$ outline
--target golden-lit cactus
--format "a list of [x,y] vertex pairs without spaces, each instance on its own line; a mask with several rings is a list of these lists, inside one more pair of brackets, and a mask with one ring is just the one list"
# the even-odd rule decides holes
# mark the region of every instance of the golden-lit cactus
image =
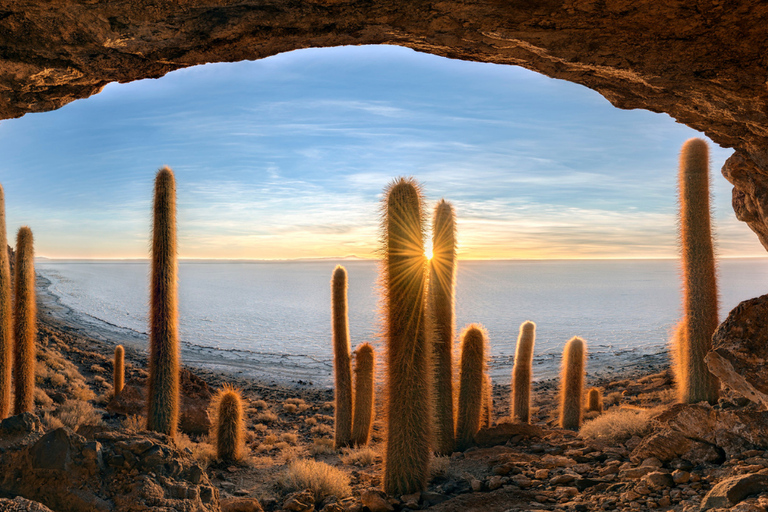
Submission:
[[114,397],[120,394],[124,386],[124,347],[121,345],[117,345],[114,352],[113,371],[113,385]]
[[493,386],[491,377],[486,374],[484,378],[483,395],[483,406],[481,426],[484,428],[491,428],[493,421]]
[[532,362],[534,350],[536,324],[530,321],[521,324],[516,347],[514,364],[512,372],[511,411],[512,420],[525,423],[530,423],[531,384],[532,378]]
[[566,343],[563,354],[561,378],[560,409],[560,427],[566,429],[577,430],[581,427],[583,404],[583,394],[586,352],[585,341],[578,337],[574,337]]
[[428,275],[427,261],[424,251],[424,216],[420,189],[414,180],[401,178],[393,183],[385,193],[383,224],[384,257],[382,278],[384,298],[385,336],[387,344],[387,383],[386,402],[387,418],[384,487],[386,493],[397,496],[421,491],[426,487],[431,451],[434,444],[432,424],[431,356],[429,316],[426,311]]
[[172,170],[165,166],[157,172],[155,183],[151,260],[150,307],[150,337],[147,419],[147,429],[163,433],[172,437],[176,434],[179,412],[179,386],[180,376],[179,363],[177,273],[176,203],[175,179]]
[[587,412],[594,412],[603,413],[603,401],[601,391],[597,388],[591,388],[588,393],[587,406]]
[[458,410],[456,432],[457,450],[463,450],[474,444],[474,438],[480,427],[483,402],[486,365],[486,349],[487,337],[485,329],[477,324],[471,324],[464,329],[461,335],[461,353],[459,387]]
[[218,459],[226,461],[238,461],[244,456],[244,417],[241,393],[232,386],[225,386],[215,395],[213,402],[215,421],[212,425],[211,437],[215,439]]
[[354,415],[352,429],[352,444],[356,446],[365,446],[369,442],[374,412],[374,372],[375,364],[373,347],[367,343],[363,343],[355,350],[355,365],[354,372],[355,382],[354,395],[355,399],[354,408]]
[[718,325],[718,304],[715,263],[710,222],[708,146],[704,140],[694,138],[684,142],[680,157],[679,182],[681,255],[682,261],[684,298],[683,303],[683,318],[675,340],[675,369],[679,401],[683,403],[696,403],[702,401],[714,403],[718,400],[719,380],[709,371],[704,359],[711,348],[711,338]]
[[14,336],[13,331],[13,322],[10,265],[6,230],[4,190],[0,185],[0,420],[5,419],[11,412],[11,398]]
[[352,377],[347,305],[347,273],[344,267],[340,265],[335,268],[332,276],[331,285],[332,335],[334,354],[335,388],[335,445],[337,449],[351,445],[353,413],[353,400]]
[[37,331],[34,256],[34,244],[32,230],[26,226],[20,228],[17,235],[15,264],[14,265],[14,294],[13,311],[15,344],[14,361],[14,414],[18,414],[33,411],[34,407],[35,373],[35,363],[36,359],[35,346]]
[[446,200],[442,200],[436,205],[433,220],[433,254],[430,264],[430,284],[429,288],[431,309],[434,321],[434,333],[433,342],[435,357],[435,411],[436,423],[435,427],[436,444],[435,449],[438,454],[451,454],[455,444],[455,426],[453,376],[453,344],[455,329],[455,302],[456,244],[456,225],[453,207]]

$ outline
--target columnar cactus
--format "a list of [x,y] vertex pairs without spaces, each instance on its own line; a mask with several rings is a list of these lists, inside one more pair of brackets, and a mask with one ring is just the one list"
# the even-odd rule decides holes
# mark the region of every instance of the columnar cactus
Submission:
[[354,416],[352,428],[352,444],[358,446],[364,446],[368,444],[372,425],[374,410],[374,352],[372,346],[367,343],[363,343],[355,350],[355,366],[354,370],[355,380],[355,393]]
[[337,449],[351,445],[353,413],[353,395],[351,369],[350,342],[348,323],[347,302],[347,273],[344,267],[339,265],[334,270],[331,283],[332,307],[332,336],[334,351],[335,389],[335,445]]
[[218,392],[214,399],[216,421],[214,425],[215,429],[214,437],[216,441],[217,458],[226,461],[237,461],[243,457],[244,431],[244,416],[241,396],[239,391],[232,387],[227,386]]
[[0,185],[0,420],[5,419],[11,413],[11,397],[14,337],[11,288],[10,267],[6,228],[4,190]]
[[424,247],[424,219],[420,189],[414,180],[401,178],[392,184],[386,192],[383,225],[384,237],[383,285],[384,293],[385,338],[387,342],[387,420],[384,489],[388,494],[397,496],[421,491],[426,487],[430,457],[434,441],[432,433],[432,405],[429,316],[426,312],[428,270]]
[[35,341],[37,336],[34,255],[33,236],[30,228],[25,226],[19,229],[17,236],[14,284],[14,306],[13,310],[15,346],[14,363],[14,381],[15,385],[14,410],[15,415],[34,410],[35,370]]
[[583,404],[583,395],[586,349],[585,343],[580,337],[574,337],[566,343],[563,355],[561,379],[560,414],[560,426],[565,429],[577,430],[581,427]]
[[602,395],[599,389],[595,388],[591,388],[588,393],[588,399],[587,412],[594,412],[603,413],[603,404]]
[[512,372],[512,395],[511,400],[512,420],[525,423],[530,423],[531,382],[532,378],[532,362],[534,350],[536,324],[530,321],[525,321],[520,327],[519,336],[517,341],[514,364]]
[[473,444],[475,436],[481,425],[481,420],[486,362],[486,350],[487,336],[484,328],[477,324],[471,324],[465,328],[461,335],[461,353],[457,426],[456,427],[456,435],[457,449],[464,450]]
[[435,451],[439,454],[451,454],[455,444],[455,427],[452,354],[455,326],[454,300],[456,264],[456,225],[454,212],[450,203],[442,199],[435,207],[433,222],[433,254],[430,264],[430,303],[435,325],[433,342],[435,355],[436,443]]
[[121,392],[124,386],[124,347],[121,345],[117,345],[114,352],[113,373],[113,386],[114,396],[118,396]]
[[702,401],[714,403],[718,400],[719,383],[716,377],[710,373],[704,359],[711,347],[711,338],[718,325],[718,304],[715,262],[710,223],[708,147],[703,140],[693,138],[684,143],[680,157],[679,183],[680,193],[680,232],[684,291],[683,318],[675,340],[676,376],[679,400],[684,403],[696,403]]
[[179,380],[180,382],[178,326],[176,212],[175,179],[171,168],[165,167],[158,171],[155,181],[151,261],[150,306],[150,336],[147,423],[147,429],[163,433],[174,437],[177,429],[179,410]]

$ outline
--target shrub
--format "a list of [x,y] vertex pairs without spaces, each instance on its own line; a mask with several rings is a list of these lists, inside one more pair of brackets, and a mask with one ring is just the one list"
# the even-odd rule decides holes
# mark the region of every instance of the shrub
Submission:
[[277,415],[271,411],[266,410],[258,414],[253,417],[253,421],[256,423],[272,423],[277,421],[278,419]]
[[327,464],[310,459],[304,459],[291,462],[282,479],[283,486],[289,491],[299,491],[308,489],[313,492],[316,504],[322,502],[326,497],[333,496],[340,499],[351,495],[351,491],[349,477],[342,471]]
[[380,454],[375,450],[367,446],[356,448],[357,449],[347,448],[343,448],[340,458],[343,463],[348,465],[363,466],[367,466],[372,465]]
[[58,412],[58,417],[63,424],[75,430],[82,425],[98,425],[102,423],[100,415],[95,410],[91,404],[87,402],[76,400],[67,400],[61,407]]
[[330,454],[335,453],[335,444],[333,439],[325,437],[315,438],[313,444],[310,448],[310,453],[313,455],[326,454]]
[[625,441],[635,435],[642,436],[648,431],[651,415],[650,411],[642,409],[613,408],[595,419],[584,423],[580,431],[580,436],[586,440],[600,441],[611,444]]
[[288,403],[283,404],[283,408],[286,413],[293,414],[297,412],[298,408],[296,404]]

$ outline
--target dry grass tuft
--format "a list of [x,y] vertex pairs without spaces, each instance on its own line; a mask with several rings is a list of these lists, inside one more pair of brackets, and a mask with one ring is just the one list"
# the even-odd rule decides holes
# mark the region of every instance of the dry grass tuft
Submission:
[[308,425],[313,426],[317,425],[318,422],[316,421],[318,420],[313,417],[309,417],[304,419],[304,423]]
[[46,429],[47,430],[52,430],[64,427],[64,424],[59,419],[48,412],[45,412],[42,417],[42,422]]
[[253,423],[267,423],[267,424],[276,422],[278,419],[277,415],[271,411],[267,410],[255,415],[253,418]]
[[296,413],[298,410],[298,406],[295,404],[289,403],[285,403],[283,406],[283,410],[287,413],[292,414]]
[[300,491],[308,488],[313,492],[316,504],[322,502],[326,497],[333,496],[340,499],[351,495],[350,481],[348,476],[340,470],[323,463],[310,459],[294,460],[283,475],[282,482],[283,486],[289,491]]
[[262,441],[262,444],[267,445],[275,445],[278,441],[278,437],[275,435],[271,434],[266,436],[265,437]]
[[36,387],[34,391],[34,401],[37,406],[48,407],[52,405],[53,401],[47,394],[43,389]]
[[296,445],[298,442],[298,437],[296,434],[292,433],[284,433],[280,435],[280,440],[284,442],[288,443],[292,445]]
[[613,408],[597,418],[585,423],[581,428],[579,435],[585,439],[610,443],[623,442],[635,435],[642,436],[648,431],[651,415],[650,410],[638,409]]
[[367,446],[353,449],[351,448],[343,448],[340,458],[343,463],[348,465],[363,466],[369,466],[373,464],[380,455],[377,451],[370,447]]
[[64,425],[70,427],[73,431],[82,425],[98,425],[102,424],[101,415],[97,413],[91,404],[87,402],[76,400],[67,400],[58,411],[58,418]]
[[267,426],[261,423],[256,423],[258,424],[253,425],[253,431],[255,432],[259,432],[264,433],[268,430]]
[[311,428],[310,431],[312,434],[321,435],[333,434],[333,429],[331,426],[324,424],[320,424]]
[[315,455],[330,454],[335,453],[335,444],[333,439],[325,437],[315,438],[313,444],[310,448],[310,454]]
[[258,409],[266,409],[268,406],[267,402],[263,400],[257,400],[252,402],[252,406]]
[[286,405],[287,404],[292,404],[298,406],[303,404],[306,402],[302,399],[298,398],[289,398],[285,400]]
[[130,432],[137,433],[143,431],[146,425],[146,421],[145,417],[138,415],[132,415],[125,418],[122,422],[122,427],[126,430]]

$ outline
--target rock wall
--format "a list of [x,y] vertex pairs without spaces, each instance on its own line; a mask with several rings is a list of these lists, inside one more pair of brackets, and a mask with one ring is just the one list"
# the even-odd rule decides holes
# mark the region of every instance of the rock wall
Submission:
[[66,103],[97,93],[106,84],[161,76],[172,70],[202,63],[256,59],[299,48],[368,44],[394,44],[452,58],[523,66],[549,76],[579,83],[598,91],[618,108],[640,108],[667,113],[678,121],[704,132],[721,146],[736,148],[737,167],[731,159],[725,176],[734,181],[737,214],[751,225],[768,248],[767,225],[752,206],[762,209],[768,177],[768,30],[768,3],[751,0],[521,0],[513,2],[498,0],[301,0],[177,0],[171,3],[154,0],[0,0],[0,119],[59,108]]

